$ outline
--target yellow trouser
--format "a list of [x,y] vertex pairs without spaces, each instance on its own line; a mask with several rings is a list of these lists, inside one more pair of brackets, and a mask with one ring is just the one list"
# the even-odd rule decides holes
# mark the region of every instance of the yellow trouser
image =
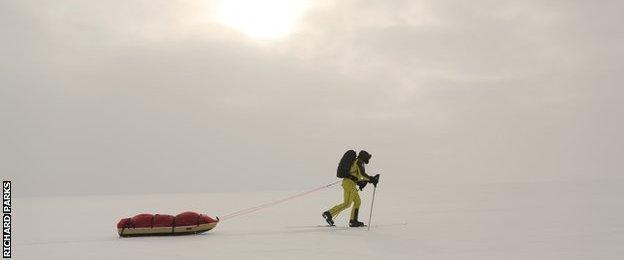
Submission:
[[340,212],[350,207],[353,202],[353,206],[350,219],[354,219],[354,212],[359,209],[361,202],[358,192],[356,188],[356,183],[350,179],[346,178],[342,180],[342,185],[344,192],[344,199],[343,203],[337,205],[331,208],[329,211],[332,216],[333,217],[337,216]]

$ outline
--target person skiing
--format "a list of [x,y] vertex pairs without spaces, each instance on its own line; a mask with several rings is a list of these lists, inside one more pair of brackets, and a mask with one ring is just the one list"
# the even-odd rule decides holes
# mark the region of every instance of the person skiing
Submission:
[[[373,177],[366,174],[364,164],[368,164],[372,156],[366,151],[362,150],[358,154],[354,161],[350,165],[348,175],[343,178],[342,185],[344,192],[343,202],[322,213],[323,217],[330,226],[334,225],[333,217],[337,216],[339,213],[353,205],[351,212],[349,226],[352,227],[360,227],[365,226],[363,222],[358,221],[358,215],[361,202],[356,186],[361,190],[365,187],[367,183],[372,183],[376,188],[379,178],[379,173]],[[355,151],[349,150],[345,155],[341,161],[341,165],[343,162],[350,152],[355,156]],[[338,170],[340,173],[340,164]],[[339,177],[341,177],[339,172]]]

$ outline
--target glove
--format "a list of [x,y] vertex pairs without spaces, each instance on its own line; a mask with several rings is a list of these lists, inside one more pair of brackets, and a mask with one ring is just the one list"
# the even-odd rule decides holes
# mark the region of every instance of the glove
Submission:
[[362,191],[367,184],[367,182],[365,181],[358,181],[357,184],[359,188],[360,191]]
[[370,178],[370,182],[374,185],[375,188],[379,181],[380,174],[378,174],[374,176],[375,177]]

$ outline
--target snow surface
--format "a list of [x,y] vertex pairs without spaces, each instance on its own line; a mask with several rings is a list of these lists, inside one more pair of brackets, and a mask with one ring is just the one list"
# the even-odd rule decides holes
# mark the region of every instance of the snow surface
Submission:
[[[201,194],[16,198],[14,202],[14,228],[13,253],[15,259],[366,259],[620,259],[624,253],[624,186],[622,181],[596,181],[574,182],[554,181],[550,182],[413,186],[397,183],[380,184],[374,206],[373,226],[372,230],[343,228],[317,228],[312,226],[322,224],[321,212],[340,200],[341,189],[337,186],[248,215],[223,221],[213,231],[200,235],[164,237],[118,238],[115,225],[119,218],[131,216],[142,212],[175,214],[187,210],[199,211],[211,215],[220,215],[243,208],[283,198],[302,191],[277,191]],[[372,189],[368,187],[362,194],[362,219],[367,223]],[[344,213],[337,221],[339,225],[345,225],[347,221]]]

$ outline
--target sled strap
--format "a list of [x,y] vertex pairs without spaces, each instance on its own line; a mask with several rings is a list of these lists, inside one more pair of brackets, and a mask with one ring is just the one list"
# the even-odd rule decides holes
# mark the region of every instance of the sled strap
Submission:
[[128,228],[128,227],[131,223],[134,228],[134,226],[132,222],[132,218],[127,218],[127,220],[124,224],[120,233],[120,236],[123,236],[123,234],[126,228]]
[[176,222],[175,224],[176,216],[174,216],[172,224],[172,228],[171,233],[173,234],[175,230]]

